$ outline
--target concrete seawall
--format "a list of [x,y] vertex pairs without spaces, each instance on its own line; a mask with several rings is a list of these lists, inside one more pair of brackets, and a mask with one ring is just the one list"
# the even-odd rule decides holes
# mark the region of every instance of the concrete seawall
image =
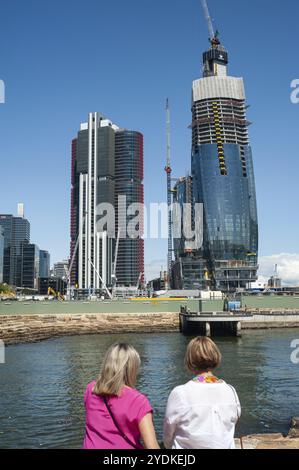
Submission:
[[[6,345],[30,342],[35,342],[55,337],[88,334],[139,333],[179,332],[179,314],[163,312],[164,313],[130,313],[66,314],[0,315],[0,338]],[[253,318],[242,321],[242,329],[299,328],[299,314],[294,314],[268,313],[266,314],[256,314]]]
[[36,315],[4,315],[0,316],[0,337],[6,345],[19,343],[34,342],[56,337],[63,336],[90,334],[137,333],[170,332],[175,331],[179,331],[179,318],[178,314],[171,313],[113,314],[101,314],[60,314],[50,315],[46,314]]
[[253,318],[246,320],[242,323],[242,329],[261,329],[284,328],[299,328],[299,312],[293,312],[285,311],[284,313],[271,311],[264,312],[258,312],[260,313],[253,312]]

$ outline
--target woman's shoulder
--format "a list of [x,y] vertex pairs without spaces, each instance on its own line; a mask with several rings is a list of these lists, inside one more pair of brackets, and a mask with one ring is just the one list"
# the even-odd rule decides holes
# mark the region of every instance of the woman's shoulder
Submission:
[[91,389],[95,386],[96,382],[96,380],[92,380],[94,381],[89,382],[86,388],[87,389]]
[[177,386],[173,388],[170,394],[170,397],[173,398],[177,398],[178,400],[184,395],[186,391],[189,387],[189,382],[182,384]]
[[187,382],[178,386],[177,386],[172,390],[171,395],[176,396],[182,396],[188,391],[196,390],[198,393],[198,387],[200,386],[205,389],[208,389],[209,386],[212,385],[216,387],[222,388],[221,386],[227,386],[226,382],[222,380],[217,383],[207,384],[206,383],[202,384],[192,379]]
[[143,401],[148,400],[147,396],[143,393],[142,394],[139,390],[129,387],[125,386],[123,391],[124,395],[133,400]]
[[134,389],[129,387],[125,387],[123,392],[123,396],[126,402],[125,406],[129,409],[131,413],[137,416],[138,423],[146,414],[153,412],[153,409],[147,396],[136,389]]
[[88,395],[86,394],[91,393],[96,383],[96,380],[94,380],[89,383],[88,384],[86,387],[85,391],[85,395]]
[[92,396],[92,392],[93,388],[96,383],[95,379],[94,381],[90,382],[86,387],[84,395],[84,403],[86,404],[90,401]]

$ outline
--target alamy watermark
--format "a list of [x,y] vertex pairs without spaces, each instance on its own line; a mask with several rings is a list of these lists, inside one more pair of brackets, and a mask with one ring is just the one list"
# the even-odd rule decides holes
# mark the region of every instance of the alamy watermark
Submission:
[[299,363],[299,339],[294,339],[291,344],[290,347],[295,350],[292,353],[290,358],[292,363],[296,365],[298,365]]
[[290,98],[292,103],[295,104],[299,104],[299,79],[294,79],[291,83],[291,87],[293,90],[291,93]]
[[[133,239],[168,239],[169,217],[169,213],[171,214],[172,226],[172,238],[175,240],[184,240],[186,249],[193,250],[199,250],[203,244],[203,204],[199,203],[192,204],[188,203],[180,204],[175,202],[169,206],[165,203],[151,203],[148,207],[142,203],[127,204],[126,196],[123,195],[118,197],[118,205],[117,209],[118,219],[118,233],[116,233],[116,210],[113,204],[107,203],[101,203],[97,205],[95,213],[96,221],[96,232],[101,233],[106,232],[110,238],[117,238],[124,239],[128,238]],[[82,230],[86,231],[94,216],[90,217],[87,211],[82,224]]]
[[0,364],[4,364],[5,362],[5,345],[3,340],[0,340]]
[[5,102],[5,84],[3,80],[0,80],[0,104],[4,104]]

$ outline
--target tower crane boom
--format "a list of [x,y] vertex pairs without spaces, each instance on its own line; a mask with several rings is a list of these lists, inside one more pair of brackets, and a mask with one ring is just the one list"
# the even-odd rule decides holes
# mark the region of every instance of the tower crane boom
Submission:
[[171,150],[170,143],[170,110],[169,101],[167,98],[166,105],[166,126],[167,144],[166,161],[166,165],[165,169],[167,176],[167,194],[168,216],[168,253],[167,260],[168,282],[169,286],[171,276],[172,264],[172,219],[171,196],[172,196],[171,189],[171,177],[172,171],[171,167],[170,154]]
[[213,25],[211,17],[209,11],[207,0],[201,0],[201,1],[205,16],[208,26],[210,36],[210,40],[212,40],[215,36],[214,28]]

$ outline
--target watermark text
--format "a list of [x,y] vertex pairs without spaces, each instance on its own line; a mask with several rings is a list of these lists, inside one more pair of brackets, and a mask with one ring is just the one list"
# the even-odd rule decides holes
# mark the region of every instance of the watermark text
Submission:
[[299,339],[294,339],[291,344],[291,348],[294,349],[294,350],[291,355],[291,362],[296,365],[298,365],[299,363]]
[[299,79],[294,79],[291,83],[291,87],[293,90],[291,93],[290,98],[292,103],[295,104],[299,104]]
[[4,104],[5,102],[5,85],[4,81],[0,79],[0,104]]
[[0,364],[4,364],[5,362],[5,345],[3,340],[0,340]]
[[133,239],[168,239],[168,233],[169,215],[171,215],[171,222],[173,239],[183,239],[187,250],[199,250],[203,244],[203,204],[199,203],[192,204],[190,203],[173,203],[168,207],[167,203],[151,203],[148,207],[142,203],[127,204],[126,196],[118,196],[118,235],[116,232],[116,211],[114,206],[110,203],[101,203],[97,205],[95,215],[91,216],[87,213],[83,219],[82,230],[87,230],[91,223],[91,218],[96,220],[96,231],[99,233],[107,232],[109,238],[117,238],[124,239],[128,238]]

